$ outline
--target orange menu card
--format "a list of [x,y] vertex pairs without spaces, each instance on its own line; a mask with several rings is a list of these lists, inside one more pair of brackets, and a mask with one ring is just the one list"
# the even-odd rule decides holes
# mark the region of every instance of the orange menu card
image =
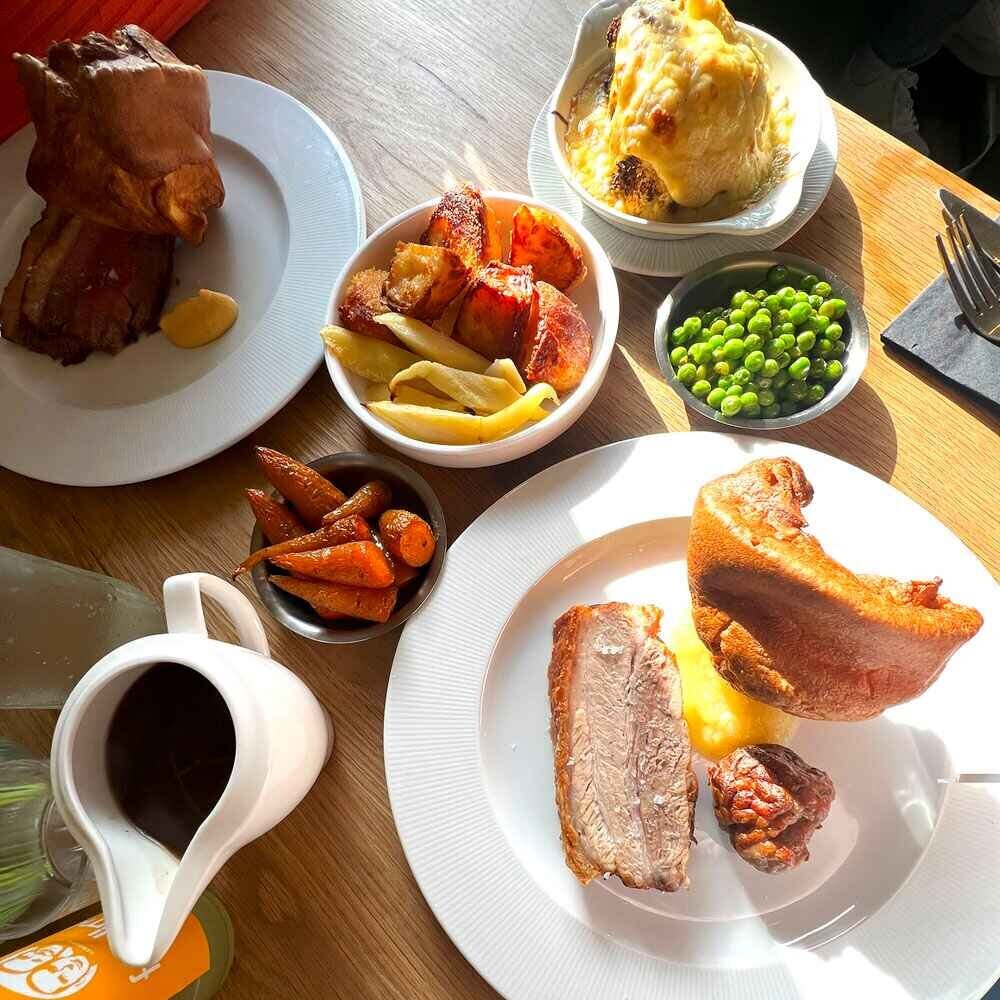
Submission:
[[0,0],[0,142],[28,121],[27,105],[17,80],[12,58],[14,51],[43,56],[51,42],[79,38],[91,30],[108,34],[123,24],[136,23],[164,42],[206,4],[207,0],[50,0]]
[[76,1000],[168,1000],[207,972],[210,966],[209,944],[199,921],[193,916],[189,916],[173,945],[161,962],[142,969],[126,966],[113,956],[108,946],[103,915],[77,924],[0,958],[0,1000],[20,1000],[25,997],[61,1000],[72,997]]

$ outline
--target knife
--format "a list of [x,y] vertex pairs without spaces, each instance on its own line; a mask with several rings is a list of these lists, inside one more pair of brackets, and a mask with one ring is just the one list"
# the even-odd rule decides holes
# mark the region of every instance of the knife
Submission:
[[990,257],[996,267],[1000,270],[1000,224],[943,187],[939,192],[939,197],[947,212],[954,218],[963,215],[970,230],[979,242],[982,248]]

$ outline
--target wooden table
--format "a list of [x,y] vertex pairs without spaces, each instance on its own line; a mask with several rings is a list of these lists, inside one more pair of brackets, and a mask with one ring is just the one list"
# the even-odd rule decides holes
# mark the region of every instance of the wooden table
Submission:
[[[174,47],[187,61],[260,78],[300,98],[334,128],[355,161],[372,229],[460,177],[494,188],[527,192],[525,157],[533,120],[562,72],[585,0],[514,0],[493,4],[416,0],[395,4],[322,0],[215,0],[175,38]],[[420,895],[397,839],[386,796],[382,755],[383,700],[396,640],[390,636],[359,647],[318,646],[269,625],[275,656],[304,677],[331,712],[337,727],[337,752],[310,796],[279,828],[236,855],[215,883],[236,922],[237,960],[223,998],[482,998],[496,995],[451,944]],[[941,225],[935,190],[945,184],[988,212],[1000,212],[999,204],[840,107],[840,168],[822,210],[787,246],[833,266],[861,295],[875,340],[862,384],[835,411],[784,437],[843,458],[892,483],[942,520],[1000,577],[1000,446],[997,415],[944,388],[933,376],[884,352],[877,335],[940,270],[932,238]],[[197,569],[223,574],[245,553],[252,522],[241,489],[260,484],[251,445],[264,443],[305,459],[345,450],[384,450],[341,404],[322,370],[285,409],[246,440],[196,468],[145,485],[108,489],[61,489],[0,471],[0,543],[136,582],[154,595],[169,574]],[[614,357],[603,390],[575,427],[542,451],[503,467],[468,472],[420,468],[441,497],[454,538],[491,502],[541,469],[584,450],[641,434],[702,428],[661,380],[652,351],[653,311],[673,282],[621,273],[622,318]]]

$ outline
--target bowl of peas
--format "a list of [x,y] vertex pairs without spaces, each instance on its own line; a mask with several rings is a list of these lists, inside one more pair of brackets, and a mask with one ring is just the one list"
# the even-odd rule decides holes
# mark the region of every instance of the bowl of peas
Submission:
[[666,379],[689,407],[718,422],[760,430],[779,430],[806,422],[834,408],[856,386],[867,361],[869,346],[868,326],[859,300],[850,288],[830,270],[809,259],[790,254],[747,252],[728,256],[698,268],[677,284],[658,310],[654,338],[657,361]]

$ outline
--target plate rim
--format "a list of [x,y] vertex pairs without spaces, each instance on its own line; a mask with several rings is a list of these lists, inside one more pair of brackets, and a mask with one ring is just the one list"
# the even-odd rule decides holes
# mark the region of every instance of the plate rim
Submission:
[[[137,473],[132,471],[111,475],[101,473],[64,475],[59,466],[48,471],[22,459],[23,452],[8,448],[0,458],[0,466],[31,480],[65,486],[96,487],[123,486],[151,481],[189,468],[213,457],[242,440],[282,410],[303,387],[318,369],[323,357],[322,345],[317,334],[314,357],[292,382],[287,391],[251,416],[234,421],[231,428],[208,447],[200,446],[201,434],[186,434],[192,444],[185,455],[160,464],[154,460]],[[361,245],[367,233],[367,217],[359,180],[351,158],[337,135],[317,113],[289,93],[261,80],[228,71],[205,69],[211,100],[216,103],[218,96],[212,93],[212,82],[217,80],[217,86],[244,87],[269,91],[304,115],[316,126],[334,152],[350,191],[352,211],[356,220],[351,249],[345,251],[345,260]],[[177,393],[173,392],[157,399],[115,408],[126,419],[130,411],[165,401]],[[289,278],[287,262],[294,247],[290,241],[288,258],[268,309],[273,305]],[[95,459],[93,468],[99,469],[99,456],[106,451],[103,445],[95,445],[89,453]],[[285,200],[287,193],[280,178],[268,172]],[[32,127],[30,123],[4,141],[10,142]],[[328,314],[332,295],[332,285],[324,307]],[[259,322],[249,336],[255,336]],[[164,411],[159,419],[169,419]],[[242,146],[251,153],[253,148]]]
[[[384,759],[387,789],[391,808],[404,854],[425,899],[446,932],[468,961],[501,993],[512,981],[520,980],[519,989],[503,994],[514,1000],[519,1000],[523,997],[548,996],[539,984],[540,971],[535,969],[535,978],[526,981],[522,968],[515,972],[509,961],[501,980],[496,953],[473,954],[474,950],[485,951],[482,940],[469,927],[471,920],[467,909],[463,927],[457,927],[455,892],[453,887],[446,889],[442,882],[441,873],[443,862],[429,859],[427,845],[408,841],[407,827],[412,832],[417,822],[425,822],[413,817],[410,805],[414,800],[414,795],[399,783],[406,775],[407,754],[419,753],[419,739],[414,740],[415,729],[405,715],[405,707],[400,703],[403,673],[409,670],[410,676],[404,681],[415,689],[411,696],[426,698],[431,693],[439,697],[443,692],[432,692],[433,684],[429,685],[412,664],[407,668],[405,661],[414,656],[410,646],[417,631],[437,604],[448,598],[448,587],[442,587],[424,609],[407,624],[399,644],[390,676],[386,698],[384,725]],[[699,448],[702,442],[711,438],[727,440],[727,446],[733,448],[734,459],[746,461],[759,454],[773,453],[776,449],[782,449],[803,460],[814,455],[829,465],[850,465],[841,459],[806,447],[759,437],[748,438],[744,435],[727,435],[707,431],[689,433],[682,435],[661,434],[615,442],[571,457],[542,471],[520,484],[485,510],[455,542],[450,553],[450,576],[460,573],[465,547],[474,542],[480,520],[530,487],[541,477],[559,475],[553,470],[562,469],[563,478],[570,478],[564,467],[577,463],[596,461],[595,456],[612,449],[622,449],[626,456],[633,448],[658,447],[656,443],[642,445],[651,438],[663,442],[694,437],[694,444],[689,446]],[[943,820],[950,809],[952,821],[962,820],[958,827],[953,821],[949,833],[952,839],[959,835],[966,841],[975,841],[977,831],[981,842],[985,839],[982,830],[974,825],[970,828],[965,823],[969,821],[967,814],[974,820],[982,804],[968,799],[962,799],[956,789],[968,790],[976,786],[948,786],[943,800],[937,825],[921,859],[893,897],[846,934],[836,939],[836,945],[840,948],[860,934],[871,932],[880,913],[894,905],[906,891],[914,892],[913,884],[917,873],[925,865],[935,845],[939,845],[943,837]],[[489,791],[483,778],[482,764],[479,752],[481,736],[478,725],[479,711],[479,697],[486,668],[489,662],[489,654],[485,652],[485,662],[472,670],[479,678],[474,684],[476,693],[474,714],[477,721],[472,735],[462,734],[460,749],[465,752],[466,735],[476,747],[477,787],[475,791],[475,808],[471,807],[466,797],[462,799],[463,810],[459,819],[479,833],[492,826],[499,837],[506,857],[493,859],[498,866],[502,860],[513,859],[528,880],[532,877],[523,871],[523,866],[508,841],[489,805]],[[626,955],[631,967],[650,960],[661,966],[688,970],[688,974],[693,976],[688,987],[693,990],[692,996],[705,995],[699,991],[709,984],[707,979],[699,980],[700,973],[711,978],[711,986],[733,985],[731,980],[727,983],[725,970],[694,967],[670,960],[633,952],[625,945],[615,944],[615,950],[607,960],[609,965],[614,965],[613,959]],[[952,532],[918,504],[893,486],[860,469],[851,467],[857,473],[875,481],[895,493],[904,502],[923,511],[924,516],[934,519],[940,527],[977,567],[977,584],[989,583],[995,587],[996,582],[971,550]],[[815,951],[804,953],[808,959],[817,954],[829,961],[825,969],[832,969],[835,958],[841,963],[836,967],[848,983],[860,974],[864,975],[869,967],[880,974],[885,965],[869,961],[865,968],[849,967],[840,955],[823,955],[824,949],[831,946],[823,946]],[[789,959],[749,969],[741,969],[738,974],[759,973],[765,975],[776,972],[784,973],[786,977],[795,970]],[[535,909],[551,905],[585,932],[602,941],[591,929],[577,922],[539,888],[540,901]],[[1000,800],[1000,790],[978,786],[990,808],[992,817],[996,815],[996,805]],[[640,996],[653,995],[642,990],[651,983],[644,979],[640,989],[635,980],[621,983],[621,987]],[[1000,970],[1000,960],[990,953],[988,960],[991,967],[986,981],[991,984]],[[978,980],[974,985],[969,985],[966,991],[953,995],[972,998],[981,994],[975,991],[982,985]],[[993,926],[1000,927],[1000,902],[984,917],[992,917]],[[537,576],[539,568],[543,574],[551,563],[540,566],[536,565],[523,574],[525,579]],[[498,636],[490,636],[485,643],[485,649],[492,649]],[[892,924],[887,928],[874,928],[885,937],[892,934]],[[936,994],[916,991],[907,995],[931,997]],[[577,935],[569,944],[581,947],[582,936]],[[448,679],[456,687],[466,683],[462,678]],[[480,800],[485,803],[488,815],[480,816]],[[657,976],[656,985],[662,988],[668,981]],[[480,898],[478,912],[499,907],[483,906]],[[504,603],[501,618],[505,621],[509,610]],[[953,847],[947,850],[951,856],[963,853]],[[578,545],[585,544],[592,539],[588,536],[579,540]],[[989,607],[998,608],[1000,604],[994,597]],[[455,702],[448,691],[449,707],[454,708]],[[550,971],[553,965],[550,953],[546,964]],[[606,529],[611,532],[621,526],[616,523]],[[520,594],[521,587],[513,598],[515,606]],[[785,992],[781,996],[798,996],[799,994]],[[431,760],[425,749],[423,760]],[[508,898],[514,894],[507,885]],[[446,870],[453,873],[452,865],[448,864]],[[494,932],[500,922],[495,920],[493,927]],[[455,754],[446,754],[449,759],[458,754],[457,749]],[[761,993],[761,997],[779,994]],[[470,790],[463,784],[463,794]],[[472,652],[471,657],[479,656],[479,652]],[[746,996],[757,995],[751,990]],[[668,511],[658,516],[670,516]],[[976,926],[983,927],[984,923],[980,922]],[[996,633],[993,627],[989,635]],[[960,912],[969,912],[967,907]],[[483,968],[486,963],[491,968]]]

